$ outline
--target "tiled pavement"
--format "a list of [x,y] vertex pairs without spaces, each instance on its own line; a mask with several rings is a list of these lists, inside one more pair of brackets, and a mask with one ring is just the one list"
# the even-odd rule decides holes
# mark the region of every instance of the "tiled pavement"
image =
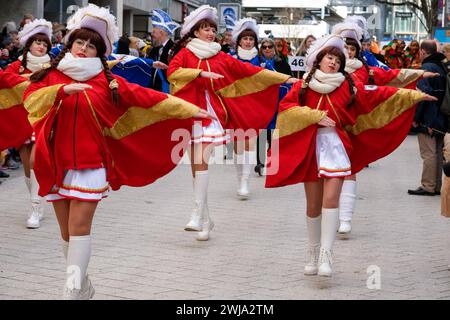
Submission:
[[[235,198],[236,181],[235,170],[232,165],[213,166],[211,170],[209,206],[216,225],[209,242],[199,242],[194,239],[195,234],[182,231],[189,217],[192,204],[192,188],[189,165],[181,165],[159,182],[144,188],[125,188],[113,193],[99,206],[93,224],[93,249],[89,272],[96,291],[95,299],[388,299],[450,299],[450,271],[446,268],[450,262],[450,221],[440,216],[440,197],[407,196],[406,189],[417,187],[420,178],[421,166],[416,138],[410,135],[399,149],[390,156],[373,164],[359,175],[358,196],[352,234],[349,240],[337,240],[334,252],[334,274],[331,279],[303,276],[303,268],[306,257],[307,240],[304,211],[305,201],[302,185],[273,189],[263,189],[264,179],[253,176],[251,182],[252,198],[246,202]],[[26,189],[21,172],[15,171],[12,178],[3,181],[0,187],[0,299],[58,299],[61,295],[64,278],[64,266],[58,228],[51,206],[46,203],[46,217],[40,229],[30,231],[24,227],[29,207]],[[379,266],[381,289],[368,289],[368,277],[377,277],[366,272],[369,266]]]

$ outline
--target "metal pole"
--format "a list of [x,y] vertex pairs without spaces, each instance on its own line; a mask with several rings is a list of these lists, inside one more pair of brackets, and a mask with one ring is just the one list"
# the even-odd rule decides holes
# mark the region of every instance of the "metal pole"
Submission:
[[446,10],[446,0],[443,0],[442,14],[442,18],[441,25],[443,29],[445,26],[445,20],[446,14],[445,16]]
[[63,0],[60,0],[59,17],[59,23],[62,24],[63,20]]

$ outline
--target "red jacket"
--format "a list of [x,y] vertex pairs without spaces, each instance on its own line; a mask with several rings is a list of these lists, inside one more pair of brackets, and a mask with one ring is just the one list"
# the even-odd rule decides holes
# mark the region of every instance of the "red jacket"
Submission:
[[121,185],[141,186],[149,184],[171,171],[181,158],[174,157],[182,153],[190,140],[179,141],[173,135],[177,129],[183,129],[189,137],[190,132],[191,117],[198,112],[199,108],[180,99],[130,83],[116,75],[120,99],[117,105],[113,103],[107,79],[103,72],[83,83],[89,84],[93,88],[77,94],[66,95],[63,90],[63,86],[76,81],[57,70],[51,70],[43,80],[30,85],[24,95],[25,106],[29,112],[29,119],[34,125],[36,133],[36,148],[35,169],[40,188],[40,196],[47,195],[53,185],[61,186],[65,170],[106,167],[107,171],[107,179],[113,190],[119,189]]
[[[401,88],[415,89],[418,80],[422,79],[423,72],[421,71],[406,69],[393,69],[385,70],[382,68],[369,66],[369,70],[373,72],[374,84],[380,86],[391,86]],[[369,73],[364,66],[363,66],[351,74],[354,81],[358,81],[364,84],[369,84]]]
[[22,61],[18,60],[8,65],[8,67],[4,70],[7,72],[9,72],[17,74],[31,74],[32,72],[28,69],[26,69],[21,73],[20,70],[22,66]]
[[[251,128],[258,129],[265,129],[273,117],[277,107],[279,85],[287,80],[289,76],[244,63],[223,52],[217,54],[210,58],[201,60],[187,48],[183,48],[172,60],[167,71],[168,79],[171,84],[171,93],[206,110],[205,90],[209,95],[212,106],[223,128],[236,129],[240,128],[246,130]],[[221,74],[224,78],[213,80],[198,76],[203,71],[209,71]],[[202,122],[205,127],[211,120],[207,120]]]
[[0,72],[0,150],[12,147],[19,149],[25,141],[31,137],[32,133],[32,129],[27,118],[27,111],[23,108],[22,99],[23,93],[28,84],[27,79],[16,74],[8,72]]
[[266,180],[266,187],[278,187],[298,183],[318,180],[318,172],[316,156],[316,136],[319,122],[324,115],[323,111],[328,111],[328,116],[336,122],[336,130],[343,144],[350,159],[353,174],[357,173],[368,164],[389,154],[399,146],[406,136],[410,128],[415,110],[415,105],[424,95],[415,90],[401,89],[390,87],[375,87],[368,90],[361,83],[356,82],[357,95],[353,105],[347,106],[350,98],[348,81],[344,81],[341,86],[327,95],[323,95],[308,88],[305,94],[303,106],[299,106],[298,96],[302,81],[298,81],[280,103],[277,124],[278,131],[275,135],[269,152],[268,173]]

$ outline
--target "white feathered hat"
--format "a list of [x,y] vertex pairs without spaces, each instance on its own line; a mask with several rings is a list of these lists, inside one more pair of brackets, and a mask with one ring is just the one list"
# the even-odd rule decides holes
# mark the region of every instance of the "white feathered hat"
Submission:
[[216,22],[217,22],[218,18],[217,13],[217,9],[212,7],[208,5],[203,5],[198,8],[190,13],[185,19],[180,33],[182,37],[183,37],[190,32],[193,26],[199,21],[203,19],[210,19]]
[[258,38],[259,28],[255,19],[251,18],[244,18],[237,21],[232,31],[232,38],[234,42],[236,42],[238,37],[244,30],[249,29],[255,32],[255,33]]
[[44,19],[36,19],[24,25],[23,29],[18,33],[20,43],[23,47],[24,46],[29,38],[36,34],[41,33],[46,35],[49,39],[51,42],[52,32],[52,24],[48,21]]
[[343,37],[344,39],[346,38],[350,38],[356,40],[358,44],[360,49],[361,49],[361,45],[360,41],[362,38],[363,31],[362,30],[356,23],[347,22],[343,22],[335,25],[332,30],[332,34],[339,35]]
[[339,35],[331,34],[322,37],[316,40],[312,43],[310,47],[307,51],[306,58],[306,67],[307,71],[311,70],[318,54],[327,47],[335,47],[342,51],[344,54],[346,53],[345,48],[345,44],[344,39]]
[[344,21],[344,22],[348,22],[355,23],[361,28],[362,32],[362,38],[360,39],[362,42],[371,40],[370,39],[370,35],[368,31],[367,20],[362,16],[355,15],[351,16],[348,16]]
[[67,28],[69,32],[65,39],[68,39],[73,31],[81,28],[85,28],[93,30],[100,34],[105,43],[107,49],[105,55],[106,56],[111,54],[114,42],[118,39],[118,29],[115,17],[111,14],[107,8],[97,6],[93,4],[90,4],[86,7],[80,8],[67,20]]

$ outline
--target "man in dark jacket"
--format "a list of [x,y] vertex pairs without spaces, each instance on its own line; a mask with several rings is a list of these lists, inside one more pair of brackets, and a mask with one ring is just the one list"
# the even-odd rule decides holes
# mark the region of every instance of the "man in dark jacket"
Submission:
[[422,58],[422,65],[421,69],[435,73],[439,73],[439,77],[425,78],[417,82],[417,87],[422,91],[438,98],[438,101],[421,102],[418,106],[414,118],[413,127],[417,128],[420,154],[423,161],[423,165],[421,181],[421,186],[414,190],[408,190],[408,193],[414,195],[426,195],[431,196],[440,194],[442,179],[442,173],[443,157],[442,152],[443,142],[443,138],[448,126],[448,119],[440,112],[440,108],[445,92],[447,70],[443,62],[445,56],[437,51],[436,43],[432,40],[426,40],[421,43],[420,49]]
[[[173,22],[169,15],[165,12],[159,9],[155,9],[152,13],[152,41],[154,46],[150,52],[149,57],[151,59],[162,62],[168,65],[169,63],[168,58],[170,49],[173,47],[174,43],[170,38],[175,30],[180,26],[177,23]],[[154,69],[152,74],[153,80],[153,89],[168,93],[168,86],[166,70],[158,69]]]

